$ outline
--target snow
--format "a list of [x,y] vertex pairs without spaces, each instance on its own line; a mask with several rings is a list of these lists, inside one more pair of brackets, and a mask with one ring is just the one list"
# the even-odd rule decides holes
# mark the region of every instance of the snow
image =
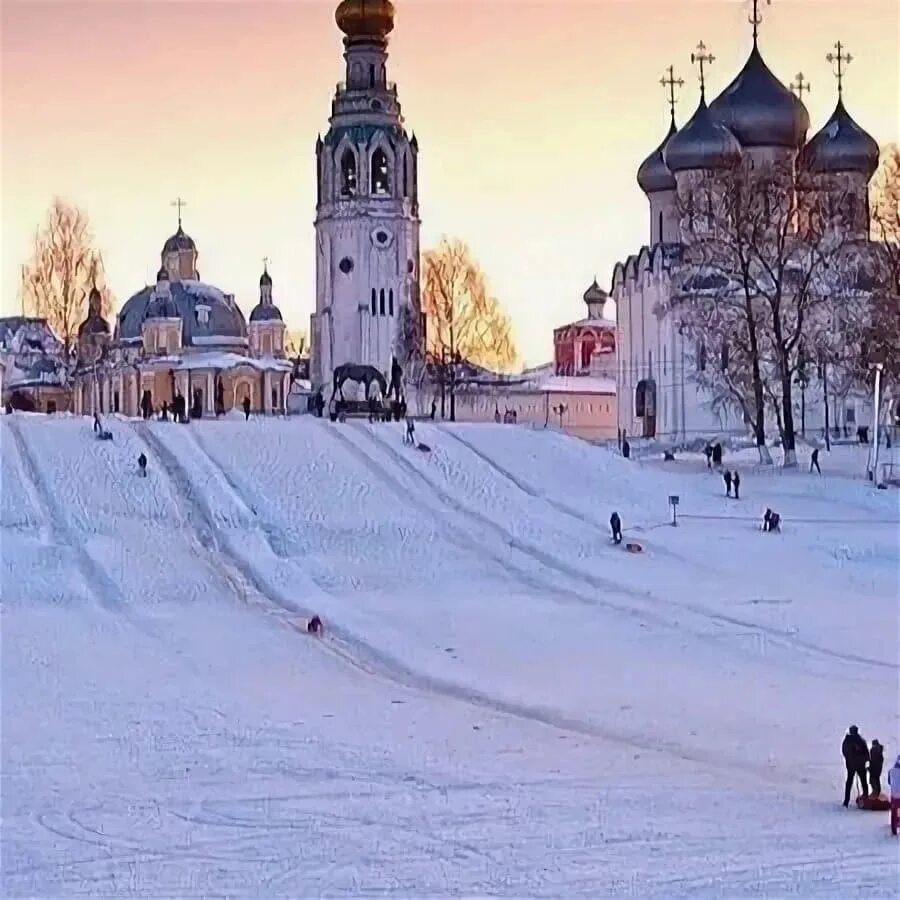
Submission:
[[[742,472],[742,500],[729,500],[700,455],[631,461],[557,433],[509,426],[418,424],[415,432],[431,454],[403,447],[401,424],[332,423],[314,418],[202,421],[186,426],[108,419],[113,442],[95,441],[88,419],[0,416],[3,633],[2,884],[3,896],[431,896],[495,894],[509,896],[895,896],[900,867],[885,815],[842,810],[840,740],[849,723],[897,754],[898,514],[897,492],[874,491],[861,477],[866,448],[843,447],[821,457],[824,476],[763,470],[739,452],[724,461]],[[609,545],[607,522],[614,508],[644,552],[631,555]],[[766,505],[783,514],[783,534],[763,535],[758,525]],[[327,624],[322,640],[304,635],[304,618],[316,611]],[[669,526],[668,495],[681,496],[679,528]],[[149,475],[138,478],[135,460],[144,451]]]
[[616,384],[615,379],[595,376],[568,376],[548,375],[540,378],[534,382],[534,386],[543,391],[559,393],[578,393],[612,395],[616,395]]

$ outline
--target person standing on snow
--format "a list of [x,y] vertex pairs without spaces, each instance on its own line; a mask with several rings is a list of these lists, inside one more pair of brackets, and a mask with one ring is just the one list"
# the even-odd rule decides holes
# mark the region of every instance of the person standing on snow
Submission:
[[815,470],[819,474],[821,474],[821,469],[819,463],[819,448],[814,448],[812,452],[809,470],[810,474]]
[[900,755],[898,755],[893,767],[888,771],[888,783],[890,791],[891,805],[891,830],[892,834],[896,835],[900,824]]
[[869,777],[872,789],[872,795],[878,797],[881,793],[881,778],[884,762],[884,748],[877,739],[873,739],[871,744],[869,764]]
[[734,490],[734,499],[740,499],[740,493],[739,495],[741,481],[739,473],[735,471],[732,477],[732,482]]
[[847,771],[843,807],[848,808],[850,800],[850,796],[854,778],[859,777],[863,797],[868,797],[868,788],[866,770],[866,765],[869,760],[869,751],[865,741],[859,734],[857,726],[853,725],[849,729],[843,740],[841,749]]
[[726,497],[731,497],[732,479],[732,475],[730,471],[726,470],[723,475],[723,479],[726,487]]
[[611,529],[613,542],[618,545],[622,540],[622,535],[621,520],[618,513],[614,511],[610,518],[610,527]]

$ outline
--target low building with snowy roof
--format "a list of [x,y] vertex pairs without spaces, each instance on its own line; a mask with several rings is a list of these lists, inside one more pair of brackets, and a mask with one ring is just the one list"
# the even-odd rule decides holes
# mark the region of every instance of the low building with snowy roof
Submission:
[[180,219],[177,232],[164,243],[155,285],[145,286],[125,301],[111,330],[102,317],[98,301],[89,303],[89,315],[79,330],[78,364],[75,373],[74,407],[77,413],[114,412],[134,416],[174,404],[179,396],[192,417],[223,414],[249,401],[251,411],[266,413],[285,412],[293,367],[285,357],[285,322],[272,297],[273,283],[266,266],[259,280],[260,297],[247,322],[233,295],[199,280],[196,243],[184,232]]
[[13,316],[0,318],[0,362],[3,368],[2,386],[0,393],[4,407],[21,410],[53,413],[67,411],[70,405],[70,389],[63,345],[44,318]]

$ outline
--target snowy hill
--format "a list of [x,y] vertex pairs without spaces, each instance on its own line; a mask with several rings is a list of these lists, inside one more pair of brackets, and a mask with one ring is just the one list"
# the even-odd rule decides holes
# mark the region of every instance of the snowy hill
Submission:
[[[722,481],[698,458],[636,463],[560,435],[506,426],[420,425],[416,432],[431,454],[402,446],[400,426],[299,420],[170,424],[110,420],[113,442],[95,441],[88,421],[20,415],[0,417],[3,630],[2,885],[6,897],[102,893],[118,896],[431,896],[441,894],[701,896],[781,895],[894,896],[900,868],[884,815],[842,810],[841,736],[851,722],[898,754],[898,498],[853,476],[863,465],[856,447],[822,457],[824,476],[758,470],[748,460],[725,458],[743,472],[742,500],[725,499]],[[614,508],[643,554],[610,545],[607,521]],[[763,535],[758,524],[767,505],[782,513],[783,533]],[[312,612],[327,622],[322,641],[302,633]],[[679,528],[669,526],[668,495],[681,496]],[[143,451],[149,459],[147,479],[138,477],[135,459]]]

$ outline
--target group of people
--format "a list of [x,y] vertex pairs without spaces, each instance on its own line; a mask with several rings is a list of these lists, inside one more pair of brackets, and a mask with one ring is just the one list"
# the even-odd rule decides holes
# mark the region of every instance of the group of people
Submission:
[[[884,763],[884,748],[877,739],[873,739],[870,748],[859,732],[857,726],[853,725],[849,729],[843,740],[841,749],[846,769],[846,778],[843,807],[848,807],[854,781],[858,779],[861,793],[864,798],[869,797],[869,785],[871,782],[872,794],[878,797],[881,793],[881,779]],[[888,775],[892,798],[900,798],[900,754]]]

